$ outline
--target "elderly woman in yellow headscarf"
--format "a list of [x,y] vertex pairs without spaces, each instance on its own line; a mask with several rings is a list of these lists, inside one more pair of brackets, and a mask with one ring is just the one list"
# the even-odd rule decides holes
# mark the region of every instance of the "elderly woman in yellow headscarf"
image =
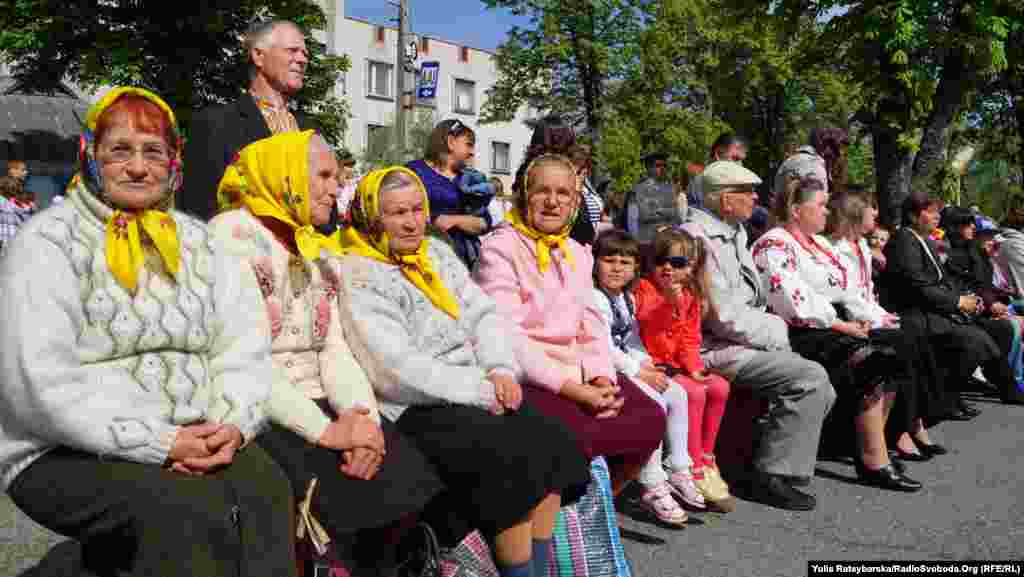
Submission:
[[[447,507],[453,517],[492,536],[498,565],[503,575],[531,575],[546,574],[548,545],[560,503],[574,501],[589,480],[588,464],[566,430],[556,421],[542,416],[522,404],[522,390],[517,379],[518,370],[507,339],[508,326],[497,313],[494,302],[472,281],[466,268],[447,244],[424,235],[430,209],[425,188],[416,174],[402,167],[394,167],[369,173],[359,184],[350,209],[352,226],[343,231],[342,242],[348,254],[342,262],[340,302],[344,329],[377,394],[382,414],[395,420],[398,429],[411,438],[435,466],[448,489]],[[435,527],[453,528],[451,519],[441,521],[426,515]],[[460,536],[452,529],[443,538],[451,542]]]
[[273,381],[267,410],[272,424],[259,441],[290,477],[296,497],[303,500],[315,478],[311,507],[314,518],[325,527],[342,559],[355,575],[375,567],[386,570],[398,563],[384,536],[397,521],[420,510],[442,487],[423,456],[397,433],[391,421],[380,416],[372,387],[345,340],[339,319],[337,294],[339,285],[338,258],[342,251],[338,232],[325,237],[322,227],[328,225],[337,189],[338,164],[332,151],[320,136],[309,131],[277,135],[248,145],[228,168],[217,192],[221,206],[227,209],[210,222],[213,235],[252,270],[258,280],[264,302],[252,314],[269,320],[273,354]]
[[111,90],[90,109],[81,141],[81,171],[70,185],[65,202],[41,213],[25,225],[0,264],[0,430],[0,481],[19,508],[40,524],[83,542],[85,566],[96,574],[184,576],[242,574],[291,575],[295,567],[289,532],[292,503],[288,481],[279,467],[252,440],[264,426],[263,404],[270,393],[271,348],[265,319],[249,319],[244,312],[262,304],[254,274],[215,246],[203,223],[168,208],[180,178],[180,142],[173,112],[158,96],[142,89],[121,87]]

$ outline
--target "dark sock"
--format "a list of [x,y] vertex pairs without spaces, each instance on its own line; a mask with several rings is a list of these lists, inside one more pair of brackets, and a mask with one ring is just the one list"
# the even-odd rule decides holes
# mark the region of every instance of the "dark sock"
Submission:
[[532,577],[531,568],[531,562],[521,564],[508,566],[499,566],[499,571],[500,577]]
[[533,577],[548,577],[548,567],[550,559],[550,546],[553,540],[549,539],[542,540],[536,538],[532,543],[532,558],[531,562],[533,571]]

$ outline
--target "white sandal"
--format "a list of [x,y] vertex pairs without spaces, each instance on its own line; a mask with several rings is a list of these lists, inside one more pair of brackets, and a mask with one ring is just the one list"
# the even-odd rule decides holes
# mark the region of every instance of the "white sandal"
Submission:
[[661,522],[675,526],[684,526],[688,518],[687,513],[683,510],[672,496],[670,486],[666,483],[661,483],[655,487],[645,490],[640,500],[641,505]]

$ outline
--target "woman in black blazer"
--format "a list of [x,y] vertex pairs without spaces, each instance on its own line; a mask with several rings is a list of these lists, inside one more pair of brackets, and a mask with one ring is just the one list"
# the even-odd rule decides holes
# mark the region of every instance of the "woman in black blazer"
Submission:
[[897,231],[885,248],[887,265],[881,289],[883,307],[901,316],[901,327],[919,341],[920,369],[935,376],[931,379],[921,379],[933,385],[923,390],[917,402],[919,414],[932,422],[946,418],[966,421],[979,413],[960,398],[960,390],[978,366],[984,366],[988,375],[995,376],[1006,358],[998,344],[977,322],[980,300],[963,289],[945,270],[929,238],[939,221],[939,202],[924,193],[916,192],[911,194],[903,204],[903,220],[907,225]]

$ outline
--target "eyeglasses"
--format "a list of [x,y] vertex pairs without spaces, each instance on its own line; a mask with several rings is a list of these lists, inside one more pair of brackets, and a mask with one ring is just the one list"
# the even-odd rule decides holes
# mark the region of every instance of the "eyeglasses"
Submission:
[[661,267],[667,265],[671,265],[672,268],[677,270],[686,268],[690,263],[690,259],[685,256],[664,256],[658,257],[655,261],[656,267]]
[[161,145],[147,144],[139,148],[130,147],[126,145],[116,144],[110,149],[104,152],[104,160],[110,163],[119,164],[123,164],[132,160],[136,154],[141,154],[142,158],[145,163],[155,165],[169,163],[171,156],[167,148]]

